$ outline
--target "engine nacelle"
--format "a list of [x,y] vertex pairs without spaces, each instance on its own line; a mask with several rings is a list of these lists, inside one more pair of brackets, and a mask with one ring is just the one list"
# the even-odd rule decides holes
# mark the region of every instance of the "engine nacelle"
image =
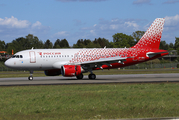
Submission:
[[61,68],[61,72],[63,76],[68,77],[77,76],[81,74],[83,69],[82,69],[80,65],[63,65]]
[[59,69],[54,69],[50,70],[45,70],[44,72],[46,76],[56,76],[61,74],[61,70]]

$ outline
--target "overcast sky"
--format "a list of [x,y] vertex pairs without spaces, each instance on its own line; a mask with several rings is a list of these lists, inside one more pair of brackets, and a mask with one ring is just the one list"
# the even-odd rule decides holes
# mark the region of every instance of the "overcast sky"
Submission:
[[0,5],[0,40],[3,40],[7,43],[20,37],[24,37],[30,34],[37,36],[40,40],[45,41],[49,39],[54,43],[58,39],[62,39],[66,38],[71,45],[77,42],[78,39],[88,39],[93,40],[98,37],[109,39],[107,40],[112,41],[112,36],[116,33],[124,33],[128,35],[132,35],[132,33],[138,30],[142,31],[146,31],[152,22],[157,18],[165,18],[165,22],[162,40],[164,40],[168,43],[172,42],[173,44],[175,41],[175,37],[179,37],[179,0],[1,0]]

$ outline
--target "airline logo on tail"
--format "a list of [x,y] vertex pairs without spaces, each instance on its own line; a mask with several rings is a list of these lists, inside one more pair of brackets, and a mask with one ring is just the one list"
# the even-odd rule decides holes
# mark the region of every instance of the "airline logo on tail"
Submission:
[[145,33],[143,36],[135,46],[132,47],[134,48],[148,48],[159,49],[160,43],[161,38],[164,24],[165,20],[164,18],[159,18],[155,19],[155,20],[149,28]]

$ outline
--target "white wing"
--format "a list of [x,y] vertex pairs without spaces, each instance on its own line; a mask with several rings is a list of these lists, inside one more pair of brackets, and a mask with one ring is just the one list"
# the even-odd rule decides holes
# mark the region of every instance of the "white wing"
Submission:
[[53,64],[53,68],[57,68],[59,69],[62,67],[60,66],[67,65],[80,65],[85,69],[90,69],[99,67],[99,69],[102,65],[106,65],[111,66],[112,63],[118,63],[123,64],[124,61],[126,61],[127,57],[123,57],[118,56],[114,57],[106,58],[101,58],[97,60],[87,61],[75,63],[60,62],[56,62]]
[[87,61],[84,62],[78,63],[82,65],[82,67],[87,69],[92,68],[97,68],[97,67],[101,68],[102,64],[103,65],[113,66],[110,64],[114,63],[118,63],[123,64],[124,61],[126,61],[127,57],[121,57],[117,56],[117,57],[103,58],[97,59],[99,60]]

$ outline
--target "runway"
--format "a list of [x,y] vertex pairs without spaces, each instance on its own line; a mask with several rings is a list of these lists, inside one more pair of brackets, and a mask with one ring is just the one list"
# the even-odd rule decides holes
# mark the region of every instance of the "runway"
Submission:
[[12,78],[0,78],[0,86],[7,86],[26,85],[57,85],[76,84],[97,84],[116,83],[148,83],[167,82],[179,82],[179,73],[171,73],[169,74],[135,74],[117,75],[97,75],[96,79],[94,80],[90,80],[89,81],[88,76],[83,76],[85,77],[81,80],[77,80],[76,77],[64,77],[60,76],[48,77],[34,77],[34,81],[30,81],[26,78],[28,77]]

